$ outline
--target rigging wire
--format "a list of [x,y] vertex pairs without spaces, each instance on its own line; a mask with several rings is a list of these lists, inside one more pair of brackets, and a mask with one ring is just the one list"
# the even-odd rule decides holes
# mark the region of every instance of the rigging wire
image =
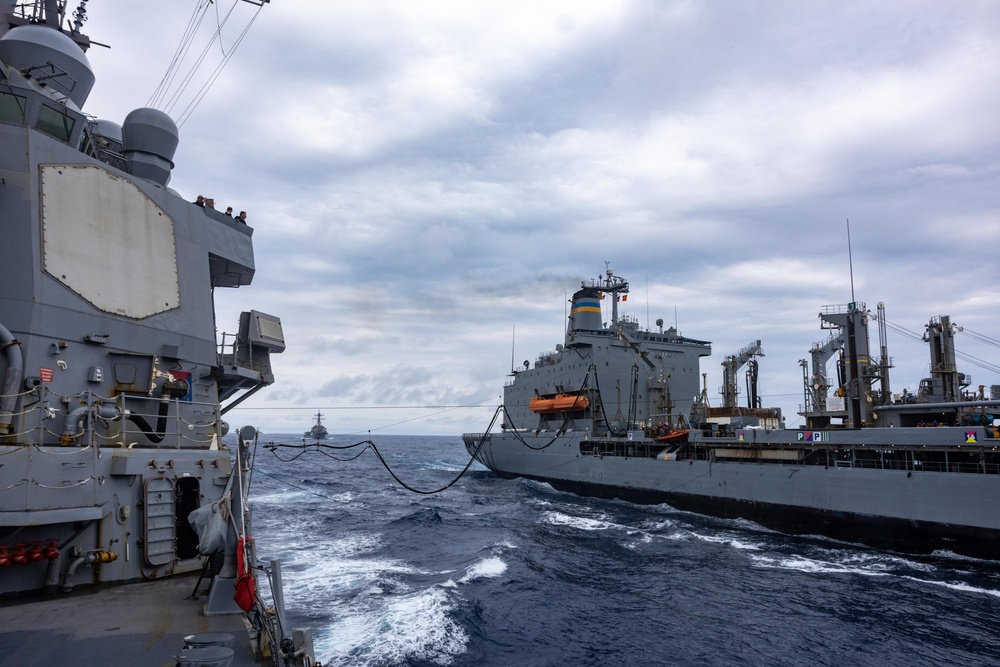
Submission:
[[[258,9],[235,41],[229,52],[217,66],[208,79],[193,99],[183,111],[178,122],[178,127],[182,126],[195,110],[222,72],[235,53],[252,26],[260,14],[263,8],[263,4],[258,7]],[[221,24],[216,34],[219,38],[221,45]],[[223,24],[227,21],[233,10],[230,10],[223,22]]]
[[[215,9],[217,29],[217,35],[219,35],[219,43],[220,51],[223,57],[227,56],[225,50],[219,31],[221,31],[221,26],[224,21],[220,21],[219,12],[219,3],[212,3],[215,5]],[[233,12],[231,8],[229,13],[227,13],[227,18]],[[235,8],[235,5],[232,7]]]
[[[204,61],[213,46],[217,40],[221,42],[221,29],[228,21],[236,5],[234,4],[221,22],[217,22],[216,27],[209,42],[205,45],[195,61],[194,65],[190,68],[179,86],[175,91],[172,97],[166,102],[167,106],[165,110],[169,113],[178,102],[181,95],[185,90]],[[240,1],[234,0],[234,3]]]
[[305,493],[319,497],[329,501],[339,502],[335,497],[320,493],[289,481],[269,472],[259,469],[255,469],[255,474],[261,474],[272,479],[282,484],[296,489]]
[[[956,357],[960,358],[969,363],[984,370],[996,373],[1000,373],[1000,366],[974,356],[956,349],[955,352]],[[926,342],[923,336],[887,320],[885,321],[887,328],[913,341],[922,343]],[[1000,346],[1000,342],[978,333],[963,328],[963,333],[971,333],[973,339],[987,344]]]
[[[535,451],[540,451],[545,449],[555,443],[557,439],[561,436],[571,417],[567,416],[551,440],[543,445],[538,447],[531,445],[523,439],[518,431],[513,429],[509,432],[524,446]],[[505,405],[501,405],[505,419],[512,423],[513,421],[508,412]]]
[[461,405],[415,405],[393,406],[345,406],[293,407],[272,406],[258,407],[237,407],[236,410],[250,410],[254,411],[273,410],[279,410],[283,411],[308,409],[309,410],[367,410],[376,409],[380,410],[399,409],[435,409],[439,411],[382,425],[374,428],[368,429],[368,433],[431,417],[458,409],[477,408],[487,407],[480,404],[493,398],[491,398]]
[[968,362],[973,365],[985,370],[996,373],[1000,373],[1000,366],[963,352],[956,350],[955,352],[956,356]]
[[207,11],[210,0],[199,0],[190,18],[187,26],[182,36],[169,65],[160,82],[147,102],[147,106],[155,106],[161,101],[163,96],[172,84],[179,71],[180,64],[184,59],[193,42],[194,37]]
[[[571,413],[568,413],[550,441],[541,446],[536,447],[524,440],[516,429],[512,429],[510,432],[522,445],[532,450],[539,451],[547,448],[553,444],[564,432],[571,419]],[[597,381],[597,372],[596,367],[592,363],[588,368],[579,390],[574,395],[581,395],[587,389],[592,372],[593,374],[597,394],[600,395],[599,385]],[[505,418],[505,422],[513,424],[514,422],[507,410],[506,405],[502,404],[499,409],[502,409]],[[601,402],[601,408],[605,421],[607,420],[604,410],[603,402]]]
[[[458,482],[468,471],[476,460],[483,445],[494,426],[499,415],[504,411],[501,405],[496,410],[486,431],[482,435],[468,462],[459,474],[446,484],[436,489],[428,490],[419,489],[410,485],[401,479],[387,462],[376,443],[370,440],[366,440],[349,445],[335,445],[320,443],[297,445],[290,445],[270,442],[263,446],[268,449],[281,461],[294,461],[308,451],[315,451],[329,455],[321,450],[327,449],[338,451],[348,450],[359,447],[364,447],[359,453],[347,461],[356,459],[367,450],[371,449],[390,475],[400,486],[413,493],[421,495],[432,495],[443,492]],[[284,459],[276,454],[276,449],[297,449],[302,450],[290,459]],[[337,461],[343,460],[332,456]]]
[[923,342],[923,337],[922,335],[907,329],[888,320],[884,320],[884,322],[888,328],[908,339],[918,342]]
[[[262,410],[278,410],[282,411],[297,410],[379,410],[402,409],[436,409],[445,412],[455,409],[466,408],[476,408],[493,407],[481,405],[487,401],[492,401],[494,396],[469,403],[453,405],[449,404],[407,405],[362,405],[316,406],[262,406],[250,408],[238,407],[233,409],[239,410],[243,409]],[[435,416],[433,414],[424,416]]]
[[971,330],[967,327],[963,327],[963,333],[982,343],[996,347],[1000,347],[1000,340],[998,340]]
[[[350,462],[356,459],[366,452],[370,447],[369,440],[351,445],[340,447],[321,443],[298,445],[280,445],[272,442],[265,445],[266,448],[270,449],[276,458],[283,462],[291,462],[296,460],[308,452],[313,452],[321,454],[335,461],[342,462]],[[351,449],[359,446],[363,444],[366,446],[353,456],[346,458],[340,458],[323,450],[324,448],[341,449]],[[287,448],[288,447],[300,448],[299,452],[289,458],[284,458],[276,453],[276,448]]]
[[[380,426],[372,430],[380,430],[419,420],[424,419],[449,412],[455,409],[473,407],[484,407],[476,404],[466,404],[468,405],[450,406],[442,406],[444,409],[428,414],[419,415],[411,418]],[[491,399],[483,399],[487,401]],[[430,406],[434,408],[438,406]]]
[[264,3],[257,4],[257,8],[227,52],[222,39],[222,32],[242,0],[235,0],[223,16],[219,16],[219,6],[215,7],[216,25],[208,42],[202,49],[191,66],[184,70],[183,65],[194,45],[196,36],[206,17],[213,0],[198,0],[165,74],[146,104],[158,108],[169,114],[181,103],[182,98],[217,40],[223,57],[191,99],[187,103],[176,120],[178,127],[182,127],[204,98],[235,53],[263,9]]

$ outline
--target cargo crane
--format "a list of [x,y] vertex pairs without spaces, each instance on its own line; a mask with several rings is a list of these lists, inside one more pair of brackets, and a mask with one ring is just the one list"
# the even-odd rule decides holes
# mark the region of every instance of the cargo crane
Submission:
[[[747,345],[734,355],[727,356],[722,363],[724,378],[724,383],[720,391],[723,398],[723,408],[736,408],[739,391],[737,381],[738,371],[758,356],[764,356],[761,347],[761,341],[757,340]],[[756,373],[752,373],[752,387],[748,387],[748,392],[752,403],[748,407],[755,408],[760,406],[752,404],[757,401]],[[757,362],[753,361],[754,367]]]
[[826,414],[828,393],[831,386],[826,371],[826,365],[829,360],[844,347],[844,337],[842,331],[837,331],[821,343],[814,343],[810,350],[811,362],[811,373],[806,370],[810,365],[806,360],[800,360],[800,364],[803,368],[805,393],[805,409],[802,414],[810,418]]

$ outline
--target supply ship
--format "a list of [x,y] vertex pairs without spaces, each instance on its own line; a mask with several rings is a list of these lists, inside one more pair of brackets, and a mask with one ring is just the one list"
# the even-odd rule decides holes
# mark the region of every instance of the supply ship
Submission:
[[[818,318],[827,338],[811,347],[811,360],[802,360],[804,428],[786,429],[779,409],[763,407],[757,391],[757,358],[763,354],[759,340],[723,360],[722,405],[710,408],[699,360],[711,354],[711,343],[683,336],[674,327],[649,330],[618,313],[619,303],[628,297],[629,283],[608,268],[603,277],[583,283],[573,296],[564,343],[513,371],[504,389],[504,421],[500,432],[463,434],[467,451],[498,475],[542,480],[563,491],[647,503],[667,503],[676,508],[728,518],[745,518],[781,532],[823,536],[892,551],[925,554],[937,552],[1000,560],[1000,442],[993,414],[1000,416],[1000,387],[969,389],[971,379],[956,369],[955,327],[947,315],[930,319],[924,336],[930,351],[930,374],[915,392],[891,393],[883,305],[870,312],[862,302],[822,308]],[[746,366],[748,405],[738,406],[739,371]],[[869,326],[878,323],[879,355],[870,351]]]
[[0,3],[0,284],[0,601],[3,619],[0,648],[6,664],[313,665],[310,633],[286,626],[279,561],[262,564],[255,553],[246,494],[255,429],[239,428],[236,446],[227,445],[225,414],[242,399],[273,382],[270,356],[285,349],[280,318],[251,309],[242,313],[231,339],[218,346],[213,290],[249,285],[255,273],[251,228],[168,188],[179,135],[173,119],[157,109],[137,108],[120,123],[91,117],[81,111],[95,80],[85,53],[91,41],[82,32],[83,2],[70,22],[65,2]]

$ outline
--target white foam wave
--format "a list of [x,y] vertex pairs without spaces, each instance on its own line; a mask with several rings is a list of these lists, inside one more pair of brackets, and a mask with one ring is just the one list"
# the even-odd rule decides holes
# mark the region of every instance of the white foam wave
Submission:
[[343,558],[331,555],[317,557],[296,573],[285,577],[288,598],[293,599],[297,593],[308,599],[321,599],[326,595],[359,590],[377,591],[381,592],[383,586],[393,587],[393,575],[415,573],[414,568],[393,560],[370,558]]
[[935,571],[936,567],[932,564],[908,559],[897,555],[885,553],[855,553],[845,552],[841,561],[874,570],[888,571],[894,569],[903,568],[925,572]]
[[925,580],[910,576],[905,576],[904,578],[923,584],[928,584],[942,587],[957,591],[964,592],[982,594],[1000,598],[1000,591],[996,590],[986,589],[978,587],[962,582],[953,582]]
[[461,472],[465,467],[465,463],[456,463],[440,459],[436,459],[428,462],[426,465],[427,470],[428,469],[449,472]]
[[476,562],[467,570],[466,574],[459,579],[457,583],[467,583],[479,579],[500,577],[508,568],[507,564],[497,556],[492,556]]
[[254,493],[253,502],[262,507],[267,507],[275,510],[297,503],[312,501],[330,501],[345,505],[355,502],[356,494],[350,491],[330,492],[324,491],[322,486],[311,488],[305,488],[297,485],[305,483],[297,480],[294,486],[263,493]]
[[673,541],[684,541],[688,540],[692,538],[692,533],[684,531],[678,531],[676,532],[661,536],[662,539]]
[[710,535],[695,533],[690,534],[697,539],[711,543],[725,544],[741,550],[757,551],[762,549],[763,545],[759,543],[750,542],[731,535]]
[[676,522],[669,519],[665,519],[661,520],[651,520],[644,522],[643,529],[650,531],[656,531],[673,528],[676,526]]
[[536,480],[526,480],[522,479],[521,482],[522,483],[530,488],[534,488],[542,491],[546,491],[551,492],[555,490],[549,483]]
[[334,554],[343,557],[357,556],[375,551],[382,543],[380,534],[374,533],[360,533],[356,534],[350,534],[342,538],[333,541],[326,546]]
[[977,564],[992,563],[992,561],[958,554],[948,550],[934,550],[931,555],[934,557],[949,561],[964,562],[971,564]]
[[774,556],[751,554],[751,558],[757,565],[764,567],[793,570],[808,573],[859,574],[865,576],[888,576],[889,573],[881,569],[866,567],[860,567],[842,563],[838,563],[807,558],[803,556]]
[[768,528],[760,524],[750,520],[739,518],[730,520],[732,525],[742,530],[751,530],[753,531],[780,535],[779,532]]
[[559,512],[551,511],[543,513],[543,521],[553,525],[560,525],[590,531],[605,530],[618,526],[607,521],[603,520],[571,516]]
[[424,661],[443,665],[452,664],[454,657],[464,653],[469,639],[463,628],[449,616],[454,605],[447,591],[439,586],[403,595],[384,596],[377,599],[367,598],[361,608],[353,608],[340,615],[337,622],[317,633],[316,652],[326,664],[348,665],[399,664],[411,661]]
[[252,498],[253,504],[263,507],[280,506],[289,502],[304,498],[309,495],[299,489],[285,489],[264,493],[255,492]]
[[396,584],[393,576],[416,573],[414,568],[398,560],[374,557],[370,555],[381,546],[381,536],[377,533],[359,533],[348,535],[319,544],[313,543],[306,548],[286,552],[282,557],[285,573],[285,585],[287,598],[322,599],[330,594],[362,590],[382,592],[383,588],[393,589]]
[[[795,570],[807,573],[832,574],[855,574],[872,577],[896,576],[892,569],[902,566],[928,572],[937,569],[928,564],[914,562],[897,556],[883,555],[859,555],[847,556],[844,562],[833,562],[807,558],[802,556],[777,557],[762,555],[750,555],[759,566]],[[941,587],[960,592],[987,595],[1000,598],[1000,590],[984,588],[959,581],[936,581],[900,573],[900,577],[917,583]]]
[[625,544],[625,547],[629,549],[634,550],[638,549],[640,545],[645,544],[651,543],[653,538],[652,536],[646,533],[641,533],[639,539],[631,541]]
[[350,534],[337,538],[329,537],[319,543],[314,536],[321,533],[321,528],[308,521],[291,529],[279,531],[269,530],[258,542],[258,555],[265,559],[276,558],[289,565],[308,567],[312,562],[332,558],[350,558],[370,553],[381,547],[381,536],[377,533],[364,533]]

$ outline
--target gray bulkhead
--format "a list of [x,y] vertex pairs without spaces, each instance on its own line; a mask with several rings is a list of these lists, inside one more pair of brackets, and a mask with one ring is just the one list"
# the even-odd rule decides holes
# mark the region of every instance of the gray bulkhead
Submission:
[[[699,359],[712,353],[709,343],[685,338],[670,331],[663,333],[630,331],[627,339],[610,330],[595,332],[575,332],[560,349],[540,356],[532,368],[516,371],[504,390],[504,403],[515,428],[533,430],[540,428],[559,429],[566,416],[557,414],[545,419],[529,410],[529,401],[533,396],[590,390],[594,399],[585,415],[575,416],[570,426],[576,430],[600,431],[607,428],[606,422],[625,421],[633,393],[636,401],[636,420],[640,422],[665,421],[668,399],[671,404],[669,409],[675,421],[679,415],[688,416],[699,392]],[[599,387],[604,406],[595,392]]]
[[[222,496],[231,472],[230,453],[220,440],[226,429],[219,404],[220,382],[229,380],[216,339],[213,288],[249,285],[254,273],[252,229],[189,202],[166,187],[172,155],[146,154],[141,143],[159,130],[132,126],[132,154],[118,166],[132,165],[152,178],[138,177],[87,154],[95,126],[69,103],[0,62],[0,323],[5,339],[0,355],[0,378],[15,377],[13,392],[0,405],[0,472],[0,559],[15,563],[0,570],[0,596],[91,582],[120,582],[200,569],[195,537],[186,522],[187,512]],[[251,353],[239,375],[243,388],[271,383],[267,353],[284,347],[278,323],[272,340]],[[144,119],[159,119],[160,113],[149,110]],[[130,127],[126,119],[126,150]],[[235,366],[236,352],[227,358]]]

